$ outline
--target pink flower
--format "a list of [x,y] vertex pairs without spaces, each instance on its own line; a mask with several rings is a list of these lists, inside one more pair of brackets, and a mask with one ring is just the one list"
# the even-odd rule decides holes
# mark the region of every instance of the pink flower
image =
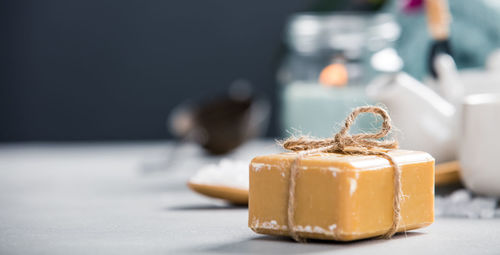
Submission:
[[402,0],[402,8],[404,12],[409,13],[414,13],[419,11],[423,8],[424,4],[424,0]]

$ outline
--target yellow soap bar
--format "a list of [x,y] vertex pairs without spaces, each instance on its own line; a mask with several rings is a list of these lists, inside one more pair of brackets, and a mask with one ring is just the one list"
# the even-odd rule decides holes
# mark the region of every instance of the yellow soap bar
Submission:
[[[301,159],[297,169],[295,199],[294,228],[298,236],[305,238],[346,241],[356,240],[383,235],[389,230],[393,222],[394,170],[386,159],[377,156],[349,155],[330,153],[307,155]],[[276,235],[289,235],[287,223],[287,212],[291,165],[297,155],[296,153],[283,153],[257,157],[253,159],[250,165],[249,202],[249,227],[257,233]],[[434,220],[434,158],[425,152],[395,150],[388,152],[402,170],[402,189],[404,197],[401,206],[401,217],[398,232],[420,228],[431,224]]]

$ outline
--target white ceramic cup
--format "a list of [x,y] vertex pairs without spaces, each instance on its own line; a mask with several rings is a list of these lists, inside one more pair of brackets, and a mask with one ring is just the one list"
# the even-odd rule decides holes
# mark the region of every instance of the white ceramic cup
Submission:
[[500,94],[493,94],[478,94],[465,96],[462,107],[462,128],[458,140],[460,141],[459,156],[461,167],[462,178],[466,187],[476,193],[491,196],[500,196]]

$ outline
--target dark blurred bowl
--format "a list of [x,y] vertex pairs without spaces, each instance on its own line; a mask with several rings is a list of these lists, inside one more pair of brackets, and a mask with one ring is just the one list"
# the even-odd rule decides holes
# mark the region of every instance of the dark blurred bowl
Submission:
[[192,103],[187,102],[180,105],[173,110],[169,117],[169,129],[175,136],[183,140],[192,141],[199,144],[211,154],[226,154],[245,142],[262,134],[267,130],[270,112],[270,103],[265,99],[257,99],[253,97],[240,98],[228,96],[224,96],[214,100],[196,102]]

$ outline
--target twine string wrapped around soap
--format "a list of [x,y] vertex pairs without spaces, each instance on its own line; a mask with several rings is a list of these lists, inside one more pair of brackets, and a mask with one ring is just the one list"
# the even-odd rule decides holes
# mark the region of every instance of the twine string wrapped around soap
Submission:
[[[287,217],[288,215],[288,230],[291,237],[298,242],[302,242],[306,239],[299,237],[295,230],[294,218],[295,208],[295,199],[296,179],[298,172],[298,167],[302,158],[307,155],[323,152],[332,153],[338,153],[356,155],[373,155],[382,157],[388,160],[394,171],[394,180],[393,219],[391,227],[383,236],[385,238],[390,238],[396,233],[401,219],[401,202],[402,198],[401,177],[401,170],[392,157],[387,153],[382,150],[387,149],[394,149],[398,148],[398,143],[394,140],[387,140],[383,141],[377,140],[385,137],[390,131],[392,127],[390,116],[384,109],[374,106],[357,107],[347,118],[343,127],[333,138],[321,139],[313,139],[306,137],[294,138],[290,138],[282,143],[284,149],[297,152],[297,156],[292,163],[290,171],[290,178],[288,204]],[[351,135],[348,132],[355,119],[361,113],[370,113],[380,115],[383,120],[382,127],[378,133],[366,133]]]

